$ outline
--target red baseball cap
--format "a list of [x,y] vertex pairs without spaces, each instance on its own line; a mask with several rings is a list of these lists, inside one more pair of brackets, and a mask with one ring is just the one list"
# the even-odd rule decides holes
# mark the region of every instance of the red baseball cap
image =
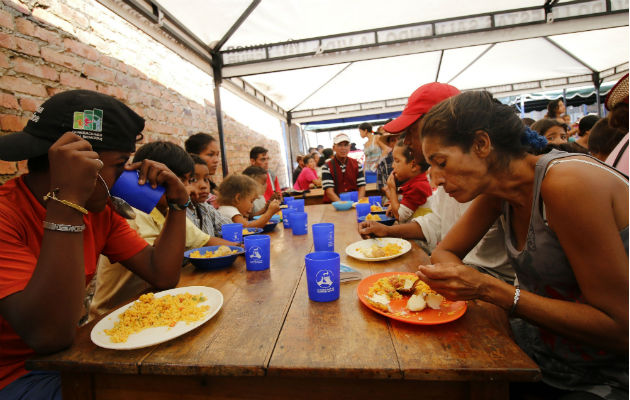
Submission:
[[451,85],[437,82],[433,82],[421,86],[412,93],[402,113],[399,117],[384,125],[384,128],[387,132],[394,133],[402,132],[413,123],[419,119],[422,115],[426,113],[435,105],[443,100],[461,93],[458,89]]

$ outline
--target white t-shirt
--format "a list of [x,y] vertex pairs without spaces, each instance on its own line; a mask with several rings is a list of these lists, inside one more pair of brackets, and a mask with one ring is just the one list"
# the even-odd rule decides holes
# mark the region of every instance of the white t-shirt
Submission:
[[253,214],[257,214],[257,213],[265,208],[266,202],[264,195],[260,195],[260,196],[256,198],[253,202],[253,206],[252,211]]
[[237,215],[241,215],[240,211],[235,207],[233,206],[227,206],[223,205],[218,208],[218,212],[220,213],[232,221],[233,221],[233,217]]
[[[432,213],[412,219],[421,226],[428,247],[432,251],[469,207],[471,203],[459,203],[445,192],[441,185],[430,198]],[[492,275],[501,278],[509,278],[514,279],[515,274],[507,256],[502,228],[497,220],[481,240],[463,259],[464,264],[479,267],[487,271]]]

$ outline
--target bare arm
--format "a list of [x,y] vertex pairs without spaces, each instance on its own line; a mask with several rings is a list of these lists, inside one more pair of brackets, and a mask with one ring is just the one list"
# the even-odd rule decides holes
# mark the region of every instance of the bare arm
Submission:
[[340,201],[340,199],[338,195],[334,192],[334,188],[330,188],[330,187],[325,189],[325,193],[327,197],[332,201],[330,202]]
[[358,232],[364,239],[369,237],[372,235],[379,237],[395,237],[413,239],[424,239],[424,235],[421,228],[417,223],[412,221],[407,223],[388,226],[375,221],[364,221],[358,225]]
[[366,189],[365,184],[364,186],[360,186],[357,191],[358,193],[358,199],[364,198],[366,194]]

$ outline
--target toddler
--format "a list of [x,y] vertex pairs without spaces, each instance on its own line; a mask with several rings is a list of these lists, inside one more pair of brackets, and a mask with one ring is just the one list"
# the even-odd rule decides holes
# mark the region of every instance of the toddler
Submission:
[[273,215],[280,210],[280,203],[276,200],[271,200],[267,209],[257,220],[248,221],[247,217],[252,211],[254,200],[258,197],[260,189],[260,184],[256,181],[248,176],[240,174],[233,174],[224,179],[218,189],[218,202],[220,205],[218,211],[235,223],[242,223],[244,227],[254,227],[261,228],[265,226]]

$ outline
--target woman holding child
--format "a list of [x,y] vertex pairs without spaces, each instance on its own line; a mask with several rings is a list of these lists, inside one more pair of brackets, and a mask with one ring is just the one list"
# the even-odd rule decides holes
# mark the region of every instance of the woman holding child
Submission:
[[[546,141],[523,125],[513,110],[497,101],[487,92],[466,92],[437,104],[421,121],[422,150],[431,167],[432,178],[452,197],[460,202],[475,201],[432,253],[432,265],[420,266],[417,274],[438,292],[453,300],[479,299],[502,307],[513,316],[512,326],[516,341],[541,368],[544,382],[537,389],[542,398],[628,398],[628,181],[615,170],[590,157],[553,150],[539,156],[527,152],[545,147]],[[503,216],[506,247],[521,287],[515,287],[463,265],[461,260],[478,241],[499,216]]]

